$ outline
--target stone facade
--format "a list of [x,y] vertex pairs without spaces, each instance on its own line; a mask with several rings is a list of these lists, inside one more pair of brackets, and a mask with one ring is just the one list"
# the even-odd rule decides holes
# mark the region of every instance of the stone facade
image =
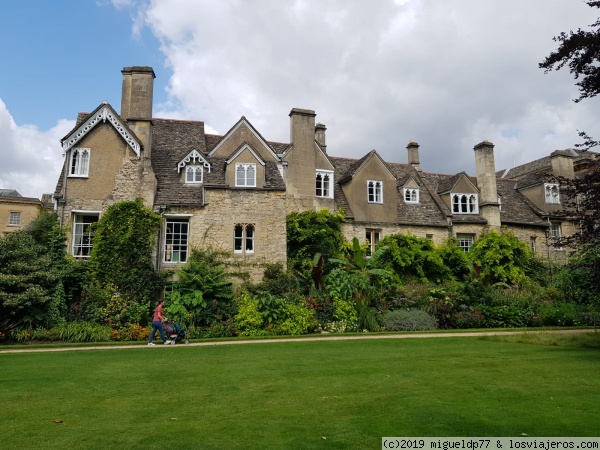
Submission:
[[461,173],[444,175],[423,171],[419,159],[419,144],[411,140],[407,147],[407,164],[386,161],[374,150],[359,159],[337,157],[326,145],[326,126],[316,122],[316,113],[312,110],[293,108],[290,113],[290,143],[268,141],[244,116],[222,136],[207,134],[201,121],[160,119],[152,117],[153,70],[148,67],[123,68],[122,112],[118,115],[109,104],[102,103],[91,114],[79,115],[76,127],[62,141],[66,161],[53,197],[63,225],[78,224],[69,237],[69,247],[81,257],[86,256],[86,221],[95,220],[111,203],[138,198],[164,218],[156,250],[156,265],[162,269],[172,269],[184,264],[192,248],[214,248],[226,254],[230,271],[259,281],[267,263],[286,263],[286,214],[295,211],[328,209],[332,211],[344,209],[346,219],[342,229],[347,240],[357,237],[361,242],[399,233],[407,233],[429,239],[439,246],[451,237],[462,239],[465,249],[489,229],[509,229],[540,256],[564,261],[569,251],[553,247],[553,234],[572,232],[574,226],[556,215],[561,204],[548,200],[547,185],[552,175],[575,176],[581,168],[597,165],[596,154],[571,151],[554,152],[550,157],[508,170],[496,171],[492,143],[485,141],[475,145],[476,177]]
[[9,189],[0,189],[0,232],[3,235],[16,231],[21,230],[28,226],[33,220],[37,219],[43,209],[43,204],[39,199],[26,197],[21,196],[17,191]]

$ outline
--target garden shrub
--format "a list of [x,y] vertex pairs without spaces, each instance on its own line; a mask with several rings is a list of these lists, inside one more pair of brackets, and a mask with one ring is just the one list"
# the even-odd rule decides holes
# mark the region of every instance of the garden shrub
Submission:
[[107,342],[111,340],[111,328],[105,325],[89,322],[70,322],[48,329],[41,327],[33,329],[29,328],[25,329],[16,329],[11,331],[10,336],[11,340],[18,342],[39,341],[50,341],[73,342],[77,343],[84,342]]
[[539,324],[545,326],[573,326],[579,324],[579,314],[576,305],[572,303],[560,302],[556,304],[546,304],[540,305],[536,319]]
[[432,330],[437,329],[437,322],[435,318],[426,312],[418,309],[399,309],[391,311],[385,311],[382,315],[384,330],[393,331],[411,331]]
[[480,308],[482,314],[485,320],[485,327],[490,328],[506,328],[525,327],[534,323],[533,322],[535,312],[530,308],[523,308],[517,305],[505,305],[495,306],[481,305]]
[[455,314],[455,325],[457,328],[464,329],[481,328],[485,327],[485,319],[480,309],[472,306],[468,306],[463,304],[459,306],[459,310]]
[[247,293],[243,293],[234,298],[234,301],[237,307],[237,313],[234,318],[236,329],[236,333],[240,336],[262,336],[270,334],[262,328],[263,322],[263,317],[259,311],[258,306],[258,302]]
[[317,323],[315,315],[315,311],[306,306],[292,303],[286,303],[283,308],[283,320],[275,325],[273,329],[274,334],[289,335],[299,335],[308,333],[312,331],[316,328]]
[[123,326],[117,329],[113,329],[111,333],[111,339],[117,341],[147,341],[149,338],[150,331],[147,327],[135,324],[131,324],[129,325]]

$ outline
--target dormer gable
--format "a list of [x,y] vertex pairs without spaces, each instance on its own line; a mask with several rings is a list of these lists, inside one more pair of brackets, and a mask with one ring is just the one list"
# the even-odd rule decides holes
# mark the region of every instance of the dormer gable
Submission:
[[235,187],[248,188],[256,187],[260,188],[264,187],[265,181],[265,169],[266,163],[254,149],[245,141],[226,161],[226,176],[229,186]]
[[95,111],[88,115],[86,119],[65,137],[61,141],[63,152],[64,154],[71,149],[89,133],[100,123],[110,123],[127,144],[140,159],[142,146],[141,142],[137,137],[109,104],[104,101]]
[[446,178],[439,183],[437,192],[453,214],[479,214],[479,190],[475,183],[464,171],[451,177]]
[[413,176],[409,176],[400,187],[400,191],[404,201],[404,203],[413,204],[418,204],[420,197],[420,190],[419,185]]
[[266,159],[271,158],[276,161],[280,160],[269,144],[243,115],[240,120],[225,134],[210,152],[208,156],[216,156],[226,158],[232,153],[232,149],[239,149],[241,144],[247,143],[251,145],[255,153],[259,155],[263,163]]
[[376,150],[373,150],[350,166],[347,172],[343,175],[339,181],[340,184],[343,184],[358,176],[362,172],[367,171],[371,172],[375,169],[378,173],[377,177],[396,180],[396,176],[385,161],[381,157]]
[[204,169],[209,173],[211,172],[211,165],[198,151],[194,149],[178,162],[177,167],[178,173],[184,172],[183,180],[187,184],[203,183],[204,179]]

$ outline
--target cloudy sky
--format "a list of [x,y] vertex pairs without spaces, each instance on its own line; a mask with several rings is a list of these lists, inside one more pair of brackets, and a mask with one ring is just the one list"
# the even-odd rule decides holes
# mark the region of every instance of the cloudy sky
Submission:
[[496,169],[509,168],[578,143],[577,129],[600,137],[600,98],[574,104],[578,92],[568,71],[545,73],[537,66],[556,46],[551,37],[569,29],[586,28],[596,20],[598,11],[579,0],[110,0],[4,0],[0,22],[0,188],[15,188],[24,196],[38,197],[53,190],[62,164],[60,141],[73,126],[78,112],[89,112],[106,100],[119,112],[122,67],[147,64],[156,70],[154,117],[202,120],[213,133],[224,133],[244,114],[267,140],[289,142],[289,111],[295,107],[316,110],[318,122],[326,124],[328,151],[331,155],[360,158],[373,148],[390,162],[407,162],[406,146],[412,138],[420,144],[421,169],[432,172],[474,174],[473,146],[486,138],[495,144]]

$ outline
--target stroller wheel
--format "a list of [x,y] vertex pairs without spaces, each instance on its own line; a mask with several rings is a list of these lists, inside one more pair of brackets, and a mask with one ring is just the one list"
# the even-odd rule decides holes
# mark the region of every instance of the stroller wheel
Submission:
[[185,344],[189,344],[189,339],[186,339]]

